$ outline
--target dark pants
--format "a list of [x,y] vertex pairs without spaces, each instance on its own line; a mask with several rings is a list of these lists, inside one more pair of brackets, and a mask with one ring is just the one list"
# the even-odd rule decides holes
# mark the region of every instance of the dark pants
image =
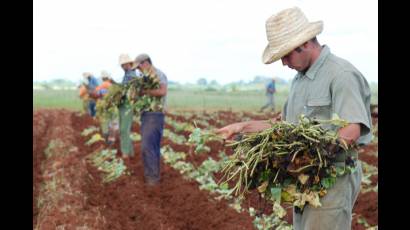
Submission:
[[160,178],[160,147],[161,139],[163,134],[164,122],[164,114],[161,112],[144,112],[141,116],[141,151],[143,159],[144,167],[144,175],[146,181],[155,182],[159,182]]
[[272,94],[268,94],[266,96],[267,98],[267,102],[260,110],[261,113],[262,111],[270,106],[273,113],[275,110],[274,95]]
[[96,102],[94,100],[90,100],[88,104],[88,108],[89,114],[93,117],[95,117],[96,113]]

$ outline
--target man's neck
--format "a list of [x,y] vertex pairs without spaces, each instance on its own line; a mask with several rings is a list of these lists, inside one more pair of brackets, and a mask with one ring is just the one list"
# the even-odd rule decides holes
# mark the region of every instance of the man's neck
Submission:
[[318,47],[313,48],[312,51],[310,61],[308,66],[305,70],[301,71],[301,73],[306,74],[306,73],[309,69],[315,62],[319,57],[322,50],[322,46],[318,45],[316,46]]
[[312,66],[319,57],[322,50],[322,47],[319,45],[318,45],[312,50],[311,61],[309,66]]

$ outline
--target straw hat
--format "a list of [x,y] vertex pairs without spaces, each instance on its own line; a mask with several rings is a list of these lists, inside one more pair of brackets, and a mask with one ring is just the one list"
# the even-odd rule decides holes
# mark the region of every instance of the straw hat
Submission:
[[88,77],[92,76],[92,73],[88,72],[84,72],[83,75],[84,78],[88,78]]
[[268,44],[263,53],[262,59],[263,63],[268,64],[272,63],[280,59],[297,47],[316,36],[318,34],[322,32],[323,28],[323,21],[309,22],[303,12],[297,7],[292,8],[286,9],[268,18],[266,22],[266,31],[268,42]]
[[101,78],[111,78],[111,76],[107,71],[103,70],[101,73]]
[[134,62],[130,57],[128,54],[121,54],[119,58],[119,64],[122,65],[127,63],[131,63],[132,65],[132,69],[135,69],[137,66]]
[[138,55],[134,61],[137,67],[141,62],[142,62],[148,59],[150,59],[149,55],[144,53],[139,55]]

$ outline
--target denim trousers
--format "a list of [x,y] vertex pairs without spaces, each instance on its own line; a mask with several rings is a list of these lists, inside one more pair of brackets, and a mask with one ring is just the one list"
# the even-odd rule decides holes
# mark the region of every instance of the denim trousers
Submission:
[[95,100],[90,100],[88,103],[88,110],[89,114],[93,117],[95,117],[96,113],[96,104]]
[[160,178],[160,149],[161,139],[163,134],[164,124],[164,114],[161,112],[143,112],[141,116],[141,127],[140,131],[141,135],[141,151],[143,160],[144,168],[144,176],[146,181],[155,182],[159,182]]
[[275,109],[274,96],[273,94],[268,94],[266,95],[267,99],[267,103],[263,106],[262,106],[261,110],[263,110],[269,107],[271,107],[272,111],[276,110]]

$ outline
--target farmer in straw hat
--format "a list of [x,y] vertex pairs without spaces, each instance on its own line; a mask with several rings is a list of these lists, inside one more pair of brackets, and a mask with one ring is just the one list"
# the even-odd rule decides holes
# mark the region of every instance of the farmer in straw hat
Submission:
[[108,88],[111,86],[112,82],[112,81],[111,77],[109,73],[105,71],[102,71],[101,74],[101,81],[103,82],[96,87],[95,88],[92,94],[94,98],[99,99],[100,99],[108,92]]
[[92,73],[88,72],[84,72],[83,75],[85,81],[87,86],[87,92],[90,97],[88,99],[88,108],[89,114],[93,117],[95,117],[96,113],[96,107],[95,109],[96,103],[96,101],[94,97],[93,98],[93,93],[95,89],[98,85],[99,84],[97,79],[94,77]]
[[[281,60],[282,64],[297,71],[292,83],[287,101],[282,111],[282,117],[286,122],[296,123],[300,114],[321,119],[331,119],[333,113],[337,114],[340,118],[346,120],[349,124],[345,127],[338,130],[338,137],[348,143],[368,144],[371,139],[370,91],[367,81],[359,71],[349,62],[332,54],[329,47],[325,45],[320,45],[316,37],[323,29],[323,21],[309,22],[303,13],[299,8],[295,7],[286,9],[268,18],[266,22],[266,30],[268,42],[262,56],[263,63],[268,64]],[[317,208],[306,206],[302,214],[298,209],[294,209],[293,224],[295,229],[307,229],[311,230],[322,229],[351,229],[352,213],[353,206],[359,193],[362,175],[361,163],[357,160],[355,172],[339,177],[335,184],[321,200],[322,206]],[[242,132],[257,132],[271,127],[266,121],[246,121],[248,122],[234,123],[216,131],[225,138],[231,138],[234,134]],[[339,152],[337,157],[340,164],[344,164],[345,152]],[[351,154],[357,156],[357,152],[353,150]]]
[[[131,130],[133,119],[133,112],[129,101],[125,97],[124,103],[119,106],[119,115],[120,137],[120,147],[122,154],[122,158],[126,159],[130,157],[134,157],[134,150],[131,138],[130,139]],[[134,62],[129,56],[128,54],[121,54],[119,58],[119,63],[121,67],[124,71],[124,75],[123,77],[122,84],[127,84],[133,78],[137,77],[136,68],[137,67]]]
[[98,86],[96,87],[96,91],[100,94],[106,94],[106,93],[111,85],[112,84],[112,80],[111,76],[107,71],[103,70],[101,73],[101,77],[102,83]]
[[144,91],[143,94],[147,95],[151,97],[156,97],[161,99],[160,102],[163,106],[155,107],[154,111],[142,111],[141,118],[141,126],[140,130],[141,136],[141,151],[143,159],[145,183],[148,185],[157,185],[160,181],[160,146],[164,125],[164,113],[167,90],[167,77],[162,71],[154,66],[150,57],[146,54],[141,54],[136,57],[135,62],[139,70],[143,73],[144,77],[157,77],[160,83],[160,88],[158,89]]

